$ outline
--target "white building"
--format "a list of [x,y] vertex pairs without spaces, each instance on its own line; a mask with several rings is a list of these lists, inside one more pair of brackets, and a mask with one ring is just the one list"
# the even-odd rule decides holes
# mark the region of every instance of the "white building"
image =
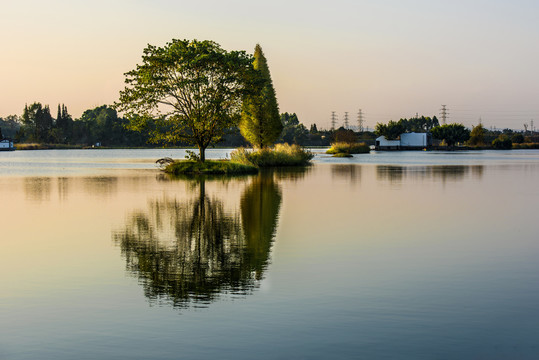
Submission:
[[375,148],[377,150],[396,150],[400,148],[400,140],[388,140],[384,137],[386,136],[381,136],[377,138],[376,137]]
[[0,141],[0,151],[13,150],[14,150],[13,142],[11,140],[5,139]]
[[378,150],[404,150],[423,149],[427,148],[432,145],[432,141],[430,133],[402,133],[400,136],[400,140],[388,140],[383,136],[376,138],[375,149]]

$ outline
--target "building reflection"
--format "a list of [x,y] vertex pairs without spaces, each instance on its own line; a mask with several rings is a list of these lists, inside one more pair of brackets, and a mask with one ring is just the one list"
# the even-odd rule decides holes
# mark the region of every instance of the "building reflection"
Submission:
[[261,174],[250,181],[242,191],[239,209],[227,210],[225,198],[214,194],[210,196],[205,189],[207,180],[199,179],[192,190],[190,198],[184,199],[177,196],[150,200],[147,208],[131,214],[122,230],[114,233],[113,237],[121,249],[128,271],[138,278],[150,303],[171,304],[175,307],[205,307],[225,294],[242,296],[251,293],[259,284],[269,263],[270,252],[277,225],[281,201],[281,192],[272,174]]
[[459,181],[464,180],[471,172],[474,177],[481,178],[484,170],[482,165],[469,166],[465,165],[445,165],[423,166],[407,166],[385,165],[378,165],[376,168],[377,179],[390,181],[392,183],[400,183],[404,177],[427,179],[440,180],[444,183],[447,181]]

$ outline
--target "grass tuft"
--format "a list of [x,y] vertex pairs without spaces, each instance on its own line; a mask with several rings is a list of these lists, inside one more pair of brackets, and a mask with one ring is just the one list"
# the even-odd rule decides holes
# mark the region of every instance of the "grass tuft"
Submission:
[[302,166],[309,165],[311,159],[315,156],[309,151],[304,149],[298,145],[280,144],[276,144],[274,148],[266,148],[255,150],[248,150],[244,148],[238,148],[231,153],[231,160],[238,163],[248,165],[259,167],[272,167],[295,166]]
[[[335,157],[338,154],[353,154],[368,153],[370,152],[370,148],[367,144],[363,143],[352,143],[339,142],[333,143],[330,149],[325,152],[328,154],[334,154]],[[343,157],[342,155],[338,157]]]

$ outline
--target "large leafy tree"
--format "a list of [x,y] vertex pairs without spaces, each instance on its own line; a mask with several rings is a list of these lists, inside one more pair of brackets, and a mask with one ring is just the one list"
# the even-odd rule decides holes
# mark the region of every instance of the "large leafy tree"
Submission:
[[439,126],[433,128],[431,132],[434,138],[445,141],[446,144],[451,147],[457,143],[467,141],[470,137],[470,132],[464,125],[456,123],[446,124]]
[[387,124],[377,123],[375,127],[375,131],[376,135],[380,136],[384,136],[388,140],[396,140],[406,129],[404,125],[403,125],[401,121],[397,122],[392,120]]
[[180,40],[175,39],[162,48],[150,45],[144,50],[141,65],[137,65],[136,69],[126,73],[126,88],[121,92],[117,108],[125,113],[130,122],[130,128],[139,131],[148,131],[148,122],[156,125],[150,132],[150,141],[155,143],[174,144],[184,140],[195,145],[200,149],[200,160],[204,162],[206,148],[220,140],[226,129],[238,123],[241,107],[241,102],[252,67],[252,58],[242,51],[225,51],[214,41]]
[[267,61],[259,44],[257,44],[255,48],[253,65],[256,77],[252,82],[255,90],[244,98],[240,126],[240,130],[243,136],[254,146],[260,148],[273,144],[279,137],[283,129],[283,124],[281,123],[277,101]]

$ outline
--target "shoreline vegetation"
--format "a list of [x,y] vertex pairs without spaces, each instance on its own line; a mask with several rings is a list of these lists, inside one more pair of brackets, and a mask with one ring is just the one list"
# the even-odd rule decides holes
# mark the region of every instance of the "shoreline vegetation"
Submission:
[[242,175],[255,174],[259,171],[257,167],[250,165],[241,164],[228,160],[207,160],[203,162],[192,160],[182,160],[178,161],[175,161],[169,164],[164,168],[164,172],[173,175],[193,174],[194,175]]
[[231,161],[234,162],[246,165],[254,166],[258,168],[273,167],[298,166],[305,166],[310,165],[310,162],[314,156],[314,154],[298,145],[281,144],[277,144],[272,148],[266,147],[259,149],[251,150],[241,147],[231,152]]
[[167,158],[158,160],[158,163],[162,164],[166,173],[177,175],[185,174],[204,175],[209,174],[216,175],[220,174],[231,175],[256,174],[262,168],[289,167],[302,167],[310,165],[314,154],[297,145],[279,144],[272,148],[265,147],[260,149],[253,149],[239,148],[232,151],[230,160],[206,160],[202,163],[197,155],[188,150],[188,155],[186,160],[175,161]]
[[[23,150],[71,150],[100,149],[196,149],[195,147],[177,146],[112,146],[93,146],[69,144],[53,144],[31,143],[14,143],[15,150],[25,151]],[[499,150],[490,145],[478,145],[476,146],[464,145],[452,147],[441,145],[434,145],[425,150],[430,151],[443,151],[462,150],[462,151]],[[531,142],[529,143],[512,143],[511,150],[522,150],[539,149],[539,142]],[[220,148],[224,149],[235,148],[231,146],[216,146],[213,148]],[[422,150],[404,150],[382,150],[385,151],[424,151]],[[327,148],[327,146],[306,146],[309,148]],[[328,154],[333,154],[329,152],[325,152]],[[331,151],[330,147],[327,151]]]
[[361,154],[370,152],[370,148],[365,142],[359,143],[341,142],[331,143],[331,148],[326,151],[326,154],[331,154],[335,157],[352,157],[352,154]]

